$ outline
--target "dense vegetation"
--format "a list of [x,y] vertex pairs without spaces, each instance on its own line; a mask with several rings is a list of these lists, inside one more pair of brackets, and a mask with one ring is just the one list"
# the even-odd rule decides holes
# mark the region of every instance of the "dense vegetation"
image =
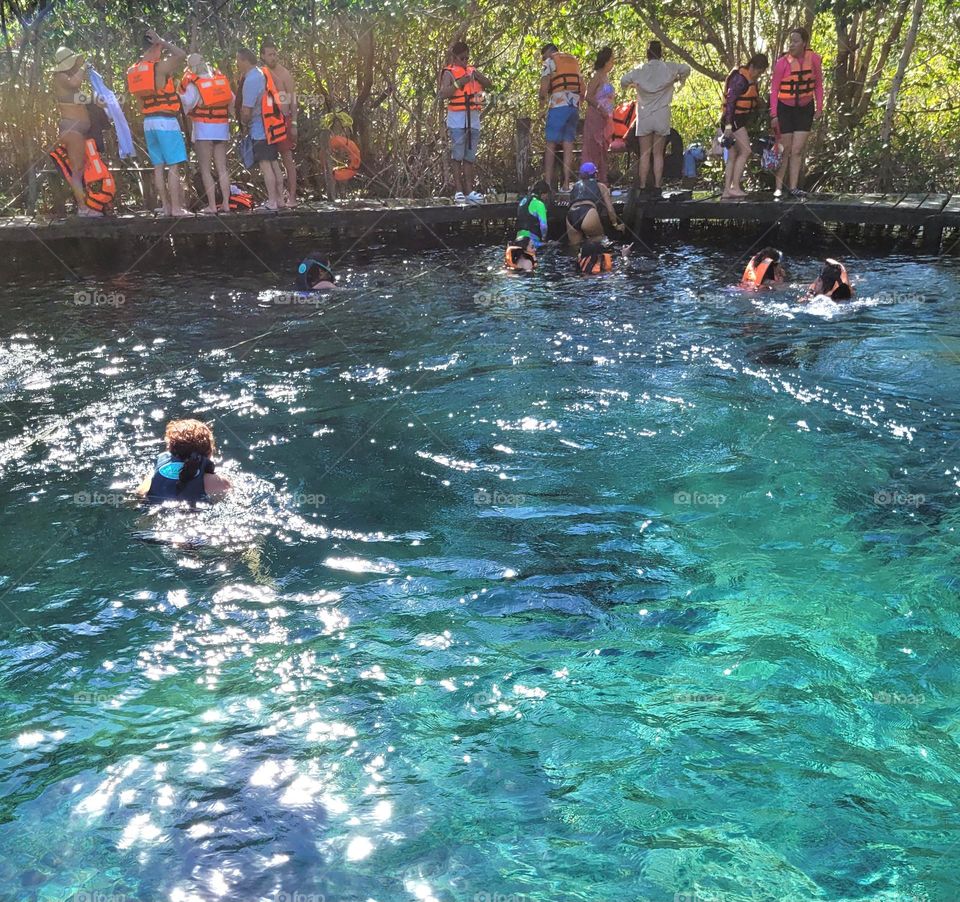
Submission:
[[480,150],[483,184],[510,188],[515,180],[514,131],[518,117],[533,116],[535,153],[543,149],[536,97],[540,45],[549,38],[579,57],[587,71],[594,53],[607,43],[618,52],[614,78],[640,61],[649,38],[662,39],[668,56],[688,62],[696,72],[677,98],[674,121],[685,141],[709,141],[718,115],[722,81],[731,66],[757,49],[776,57],[794,24],[810,25],[826,71],[827,109],[812,145],[811,170],[819,186],[836,190],[953,190],[960,130],[960,90],[957,86],[960,16],[948,0],[847,0],[820,4],[782,0],[534,0],[521,4],[489,0],[361,3],[348,0],[206,0],[137,3],[132,0],[47,0],[41,3],[0,2],[4,47],[0,55],[2,123],[0,137],[0,189],[10,212],[22,205],[31,172],[55,140],[56,113],[48,73],[56,47],[64,44],[88,56],[120,95],[124,71],[136,58],[140,35],[148,24],[185,47],[196,34],[198,49],[232,75],[234,50],[273,37],[298,81],[304,113],[300,116],[300,163],[310,188],[321,186],[314,135],[319,127],[347,123],[363,152],[365,171],[351,187],[376,195],[419,196],[435,194],[447,185],[443,109],[436,99],[438,73],[450,43],[463,36],[470,42],[474,61],[495,80]]

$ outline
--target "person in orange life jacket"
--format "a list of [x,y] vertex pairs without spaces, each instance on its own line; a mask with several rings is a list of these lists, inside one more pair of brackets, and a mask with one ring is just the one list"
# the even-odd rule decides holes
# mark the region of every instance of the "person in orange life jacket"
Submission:
[[184,191],[180,176],[180,166],[187,161],[187,152],[178,117],[181,106],[173,79],[174,72],[186,57],[185,51],[160,37],[154,29],[150,29],[144,34],[141,60],[127,71],[128,89],[138,98],[144,118],[143,122],[146,146],[153,167],[157,193],[160,199],[162,215],[183,216],[189,215],[184,206]]
[[[282,175],[279,164],[279,144],[286,134],[279,105],[279,97],[275,95],[276,87],[269,69],[256,67],[257,59],[253,52],[245,47],[237,51],[237,66],[242,78],[240,119],[242,127],[253,138],[254,162],[259,164],[264,180],[268,199],[257,212],[276,212],[280,207],[283,185]],[[269,110],[275,118],[268,123],[264,119]]]
[[808,289],[807,295],[801,301],[807,301],[819,295],[824,295],[835,301],[844,301],[851,300],[854,296],[854,290],[845,267],[841,262],[828,257],[824,262],[823,268],[817,278]]
[[77,204],[77,216],[99,215],[86,206],[82,176],[86,157],[86,140],[90,127],[87,105],[88,98],[80,91],[86,76],[83,57],[68,48],[60,47],[56,52],[52,71],[54,92],[60,112],[59,131],[59,142],[66,147],[71,171],[70,186]]
[[225,155],[230,137],[229,116],[235,97],[225,76],[205,62],[201,54],[192,52],[187,59],[187,69],[181,82],[181,99],[184,109],[192,123],[192,141],[196,151],[207,204],[202,212],[217,213],[216,188],[211,171],[211,163],[215,164],[220,190],[222,212],[230,212],[230,176]]
[[745,288],[771,288],[784,282],[786,278],[786,274],[782,264],[782,255],[776,248],[766,247],[753,256],[746,266],[740,285]]
[[482,103],[482,92],[492,88],[492,82],[483,73],[469,65],[469,48],[465,42],[459,41],[451,47],[448,64],[441,73],[439,92],[439,98],[447,102],[447,114],[446,121],[449,138],[455,191],[454,200],[458,203],[483,203],[483,195],[474,190],[475,164],[480,133],[480,115]]
[[286,177],[286,199],[282,201],[282,205],[291,209],[297,207],[297,173],[294,157],[294,151],[297,145],[298,131],[297,123],[298,109],[297,98],[293,78],[289,70],[279,63],[278,49],[272,41],[265,41],[261,44],[260,57],[264,65],[270,69],[275,82],[282,112],[287,121],[287,136],[277,144]]
[[783,159],[776,176],[775,200],[782,197],[785,181],[790,195],[796,198],[803,198],[807,193],[798,188],[800,173],[803,163],[803,151],[814,120],[820,116],[823,108],[823,81],[821,56],[809,49],[810,36],[806,29],[798,28],[791,31],[789,38],[789,52],[778,59],[772,71],[770,103],[771,121],[777,141],[783,146]]
[[741,186],[744,169],[751,153],[749,129],[754,122],[760,105],[757,83],[758,78],[769,67],[769,60],[765,54],[755,54],[745,67],[740,67],[729,74],[725,84],[723,112],[721,122],[724,132],[723,144],[729,149],[725,172],[723,199],[735,199],[747,197]]
[[600,214],[601,203],[609,216],[611,224],[621,232],[625,230],[625,224],[620,222],[615,211],[609,189],[605,184],[597,181],[597,172],[595,164],[587,162],[580,165],[580,180],[571,188],[570,203],[566,219],[566,227],[568,240],[571,247],[575,247],[585,240],[598,239],[604,237],[604,229]]
[[183,501],[193,506],[199,501],[217,501],[231,490],[231,482],[216,474],[212,458],[217,453],[212,431],[208,425],[192,418],[168,422],[165,432],[166,451],[158,456],[153,472],[142,481],[137,490],[138,494],[150,502]]
[[535,269],[537,261],[536,252],[536,246],[532,238],[528,236],[519,236],[509,242],[506,248],[504,262],[505,266],[508,270],[529,273]]
[[299,264],[296,277],[296,286],[298,291],[323,291],[336,289],[335,277],[329,265],[323,261],[319,254],[314,252],[310,254]]
[[599,274],[612,271],[613,267],[613,254],[600,240],[589,240],[582,245],[578,253],[577,264],[578,270],[583,274]]
[[573,148],[579,122],[579,110],[587,89],[578,62],[571,54],[561,53],[555,43],[548,43],[540,50],[543,63],[539,89],[540,109],[547,108],[545,129],[546,147],[544,173],[545,180],[553,189],[556,160],[562,149],[563,167],[561,175],[561,187],[569,188],[572,183],[573,165]]

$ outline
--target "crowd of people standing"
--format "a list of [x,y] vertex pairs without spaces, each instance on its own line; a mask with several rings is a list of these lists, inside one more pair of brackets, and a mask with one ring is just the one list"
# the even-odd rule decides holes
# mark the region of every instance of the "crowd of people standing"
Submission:
[[[161,215],[183,216],[187,214],[182,168],[189,156],[180,116],[184,113],[202,184],[202,213],[226,212],[248,204],[231,182],[227,153],[234,119],[241,129],[240,156],[247,168],[260,170],[265,198],[257,210],[267,212],[297,206],[297,95],[291,72],[281,65],[276,45],[265,40],[258,55],[243,47],[236,54],[237,85],[197,52],[188,53],[151,29],[145,33],[139,59],[127,70],[126,87],[142,115],[144,144],[152,166]],[[552,191],[568,191],[574,183],[575,142],[582,129],[581,162],[594,165],[599,183],[608,183],[608,156],[617,140],[628,134],[638,154],[637,183],[659,195],[663,181],[665,141],[670,134],[673,97],[692,73],[688,64],[665,59],[661,43],[650,41],[645,62],[621,75],[619,86],[629,99],[618,104],[612,74],[617,59],[609,46],[597,52],[589,79],[583,76],[579,59],[549,42],[542,47],[538,97],[544,120],[545,153],[542,176]],[[808,32],[799,27],[790,34],[788,50],[774,63],[770,89],[770,130],[777,155],[775,197],[804,195],[799,188],[806,140],[823,105],[822,59],[810,49]],[[98,156],[102,151],[102,105],[82,96],[82,84],[97,73],[75,52],[60,47],[53,68],[54,94],[60,110],[59,145],[52,154],[74,193],[79,215],[101,216],[113,195],[105,187],[91,191],[91,176],[109,172]],[[460,40],[452,46],[438,81],[438,99],[445,104],[454,197],[457,203],[481,203],[485,197],[476,189],[476,165],[485,95],[493,89],[493,80],[470,62],[469,46]],[[759,80],[770,66],[766,55],[757,53],[727,76],[717,137],[727,156],[723,198],[745,197],[741,184],[762,108]]]
[[[616,62],[613,49],[605,46],[597,53],[589,80],[582,74],[579,60],[553,43],[543,45],[539,97],[541,111],[545,113],[543,179],[553,190],[568,191],[574,185],[574,149],[583,110],[581,162],[594,164],[599,184],[608,182],[608,156],[617,138],[629,130],[638,152],[637,185],[658,195],[662,189],[665,144],[672,128],[671,110],[675,92],[683,87],[692,70],[686,63],[665,60],[661,42],[653,40],[647,45],[646,62],[626,72],[619,80],[621,90],[630,95],[628,101],[618,104],[611,74]],[[775,62],[770,89],[770,128],[777,157],[775,198],[805,195],[799,186],[807,137],[823,105],[822,58],[810,49],[808,31],[799,27],[790,33],[788,50]],[[757,54],[729,74],[724,85],[722,109],[718,113],[718,140],[726,155],[724,199],[736,199],[747,196],[740,186],[752,148],[750,135],[760,129],[762,101],[758,81],[770,66],[765,54]],[[489,90],[491,80],[468,64],[468,46],[460,41],[452,50],[450,64],[444,71],[440,97],[447,100],[452,160],[456,166],[463,158],[464,139],[460,125],[449,119],[454,110],[473,109],[475,123],[468,139],[470,166],[457,172],[457,197],[470,199],[483,102],[483,90]],[[452,85],[449,76],[455,72],[457,80]]]

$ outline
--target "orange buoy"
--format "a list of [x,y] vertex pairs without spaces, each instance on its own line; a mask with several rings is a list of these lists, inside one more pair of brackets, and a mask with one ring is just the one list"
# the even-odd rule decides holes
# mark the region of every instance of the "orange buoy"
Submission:
[[335,135],[330,138],[329,149],[332,156],[347,156],[347,165],[334,168],[333,173],[336,180],[340,182],[349,180],[358,174],[361,163],[361,156],[359,148],[355,142],[343,136]]

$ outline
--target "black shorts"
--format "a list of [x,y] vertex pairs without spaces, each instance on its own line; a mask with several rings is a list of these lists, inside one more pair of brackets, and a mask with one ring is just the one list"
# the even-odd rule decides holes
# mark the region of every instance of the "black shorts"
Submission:
[[580,204],[570,209],[567,214],[566,219],[567,223],[573,228],[582,232],[582,223],[590,211],[598,209],[593,203],[580,202]]
[[274,161],[279,160],[279,145],[275,144],[271,145],[265,140],[254,140],[253,144],[254,160],[255,163]]
[[812,130],[815,103],[811,102],[804,106],[790,106],[778,100],[777,109],[777,116],[781,134],[791,134],[795,132],[808,132]]

